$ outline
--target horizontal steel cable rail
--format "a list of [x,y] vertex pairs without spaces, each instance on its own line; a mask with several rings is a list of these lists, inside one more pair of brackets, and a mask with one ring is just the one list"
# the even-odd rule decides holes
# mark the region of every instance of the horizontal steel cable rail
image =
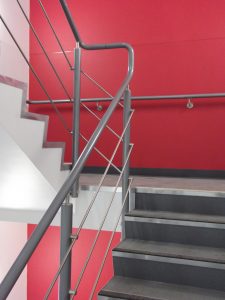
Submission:
[[[215,98],[225,98],[225,93],[199,93],[194,94],[184,94],[166,95],[146,96],[148,95],[142,96],[144,95],[138,96],[131,96],[131,100],[141,100],[139,101],[146,100],[152,101],[157,100],[166,100],[193,99]],[[109,102],[113,99],[109,98],[102,98],[98,97],[100,98],[81,98],[81,102]],[[46,100],[28,100],[27,103],[36,105],[37,104],[50,104],[50,101]],[[66,99],[61,99],[63,100],[53,100],[54,103],[61,103],[59,104],[66,103],[70,103],[70,101]],[[123,99],[124,98],[120,99],[123,100]]]
[[67,6],[66,1],[60,0],[61,4],[74,35],[81,48],[88,50],[126,49],[128,52],[128,70],[122,84],[96,128],[86,146],[79,157],[72,170],[69,176],[64,183],[53,200],[51,204],[43,216],[30,238],[25,245],[0,285],[0,300],[5,300],[22,272],[27,263],[43,236],[55,216],[69,193],[74,183],[82,170],[84,165],[110,118],[120,100],[128,86],[133,74],[134,66],[134,55],[132,47],[126,43],[100,44],[88,45],[83,43],[80,37]]

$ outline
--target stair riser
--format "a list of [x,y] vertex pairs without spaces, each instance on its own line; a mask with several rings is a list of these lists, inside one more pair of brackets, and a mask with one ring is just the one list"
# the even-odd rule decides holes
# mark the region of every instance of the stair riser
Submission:
[[176,284],[187,285],[203,288],[220,290],[225,292],[225,270],[215,268],[199,266],[197,262],[193,262],[193,265],[183,263],[170,262],[169,260],[160,261],[160,259],[158,256],[155,261],[153,257],[152,260],[147,259],[145,260],[143,255],[143,259],[136,258],[128,257],[119,257],[120,254],[116,253],[116,256],[113,257],[115,274],[119,276],[124,276],[142,279]]
[[145,240],[176,243],[197,245],[201,246],[205,246],[220,247],[225,248],[225,229],[217,228],[213,228],[177,225],[155,223],[134,221],[125,221],[125,232],[127,238]]
[[140,193],[136,193],[135,198],[135,208],[141,210],[164,211],[178,212],[187,213],[204,214],[219,215],[225,215],[225,199],[220,197],[212,197],[194,196],[186,195],[164,194]]

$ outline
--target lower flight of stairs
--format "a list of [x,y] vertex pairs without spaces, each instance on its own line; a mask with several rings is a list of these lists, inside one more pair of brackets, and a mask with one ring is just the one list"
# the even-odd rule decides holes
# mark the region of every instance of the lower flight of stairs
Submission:
[[100,291],[98,299],[135,299],[174,300],[178,299],[185,300],[225,299],[225,195],[213,193],[189,193],[189,195],[183,191],[179,194],[172,191],[168,194],[162,193],[154,193],[149,189],[140,188],[136,190],[135,199],[135,208],[125,215],[125,233],[126,237],[113,251],[114,271],[115,275],[109,283]]

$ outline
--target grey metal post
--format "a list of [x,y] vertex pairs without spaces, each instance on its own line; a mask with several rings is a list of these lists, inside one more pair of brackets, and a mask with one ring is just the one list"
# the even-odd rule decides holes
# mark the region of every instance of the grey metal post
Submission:
[[[72,154],[72,165],[73,167],[76,163],[78,159],[79,155],[79,149],[80,129],[80,82],[81,62],[81,48],[79,47],[79,43],[77,43],[75,51],[75,59],[74,80],[74,94],[73,115],[73,133]],[[79,183],[79,177],[78,177],[75,182],[71,192],[72,197],[78,197]]]
[[[124,100],[123,121],[123,127],[125,127],[127,123],[130,116],[131,110],[131,93],[129,89],[129,87],[126,88],[124,95]],[[124,135],[123,142],[123,156],[122,161],[123,159],[123,166],[125,162],[126,162],[130,146],[130,124],[129,124]],[[126,194],[129,184],[129,171],[130,167],[129,165],[129,161],[128,159],[122,178],[122,199],[125,199]],[[122,238],[126,237],[125,236],[124,227],[124,217],[125,213],[129,211],[129,192],[127,195],[126,203],[123,210],[122,217]]]
[[[62,205],[61,210],[61,227],[60,248],[60,262],[62,261],[71,243],[72,225],[72,219],[73,205],[68,200]],[[59,294],[59,299],[62,300],[68,300],[70,299],[69,290],[70,292],[71,280],[71,251],[63,267],[60,275]]]

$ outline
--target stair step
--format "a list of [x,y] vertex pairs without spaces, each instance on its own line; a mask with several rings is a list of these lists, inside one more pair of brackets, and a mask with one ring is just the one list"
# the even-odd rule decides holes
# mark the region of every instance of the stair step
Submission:
[[225,249],[221,248],[217,248],[197,246],[184,244],[169,243],[152,241],[141,240],[133,239],[126,239],[120,243],[114,250],[116,251],[134,253],[139,253],[148,255],[152,255],[170,257],[200,261],[212,262],[223,263],[225,264]]
[[219,248],[225,248],[225,224],[215,223],[206,223],[202,222],[177,220],[167,219],[158,218],[158,216],[152,217],[146,217],[146,213],[143,213],[144,216],[138,213],[136,217],[133,212],[125,217],[125,232],[126,238],[133,239],[145,240],[169,243],[186,244],[208,247]]
[[174,257],[169,257],[138,253],[121,252],[114,250],[113,253],[114,271],[116,276],[122,276],[167,283],[172,284],[184,285],[219,290],[225,292],[225,264],[212,262],[200,261],[192,260],[187,258],[183,259]]
[[203,300],[220,300],[225,299],[225,293],[223,292],[208,289],[204,289],[180,285],[170,284],[138,279],[120,276],[116,276],[100,291],[98,300],[122,299],[139,300]]
[[190,221],[198,222],[213,223],[225,224],[225,216],[215,215],[186,213],[176,212],[160,211],[140,210],[136,209],[127,213],[127,216],[132,216],[152,218],[163,219],[177,220]]
[[225,195],[221,193],[202,192],[192,191],[183,191],[171,190],[169,194],[168,191],[166,194],[164,190],[155,193],[150,190],[146,192],[137,192],[135,196],[135,208],[140,210],[163,211],[170,211],[184,213],[206,214],[211,215],[225,215]]

